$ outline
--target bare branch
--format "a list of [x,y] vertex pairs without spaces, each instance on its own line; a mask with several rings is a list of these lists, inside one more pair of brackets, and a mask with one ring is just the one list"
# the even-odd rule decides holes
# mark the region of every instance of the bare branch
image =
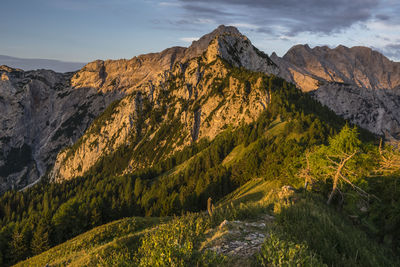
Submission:
[[383,160],[386,161],[387,160],[384,156],[382,152],[382,137],[380,140],[379,148],[379,152]]
[[305,180],[305,181],[304,187],[306,190],[309,183],[313,183],[313,179],[312,178],[310,166],[309,159],[309,154],[308,150],[305,154],[307,166],[306,169],[302,169],[299,174],[299,176]]
[[368,193],[359,187],[355,185],[347,178],[341,174],[340,173],[340,177],[347,183],[355,189],[365,197],[369,197],[368,198],[371,196],[375,198],[380,201],[381,200],[374,195],[372,195]]
[[393,151],[394,150],[385,153],[382,149],[382,139],[381,139],[379,147],[379,152],[381,157],[380,166],[378,170],[377,171],[379,172],[388,173],[390,174],[400,170],[400,153]]
[[333,164],[337,166],[338,166],[340,165],[341,164],[333,160],[328,156],[326,158]]

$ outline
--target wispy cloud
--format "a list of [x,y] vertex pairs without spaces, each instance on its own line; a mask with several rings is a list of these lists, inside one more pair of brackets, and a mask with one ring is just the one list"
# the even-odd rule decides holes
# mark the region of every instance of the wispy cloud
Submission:
[[240,28],[243,28],[256,30],[261,28],[261,26],[259,25],[257,25],[249,23],[228,23],[228,25]]
[[179,39],[182,41],[188,43],[190,43],[199,39],[198,37],[183,37]]
[[174,1],[171,1],[167,2],[166,1],[158,3],[159,6],[170,7],[178,7],[182,6],[182,4],[178,2]]
[[396,43],[391,43],[386,45],[382,47],[374,47],[375,49],[396,61],[400,61],[400,41]]

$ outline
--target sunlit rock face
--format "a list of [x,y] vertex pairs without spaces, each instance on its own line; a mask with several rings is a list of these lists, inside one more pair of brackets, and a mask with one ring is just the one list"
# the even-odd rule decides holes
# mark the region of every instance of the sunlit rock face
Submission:
[[[268,56],[257,50],[245,36],[241,35],[235,28],[221,26],[217,30],[195,42],[178,56],[183,59],[174,63],[172,68],[156,73],[150,71],[152,79],[148,80],[137,80],[131,84],[124,78],[122,90],[129,87],[129,94],[114,106],[107,117],[101,117],[92,124],[76,145],[59,153],[51,174],[51,180],[58,182],[83,175],[93,167],[101,157],[109,155],[121,148],[128,145],[133,154],[138,153],[144,144],[157,142],[161,151],[169,151],[159,155],[154,159],[149,159],[143,156],[139,159],[132,158],[123,173],[128,173],[146,166],[151,166],[158,161],[171,155],[175,152],[203,138],[211,140],[228,127],[237,127],[241,124],[255,120],[268,105],[270,100],[266,86],[261,77],[253,80],[240,80],[230,74],[231,66],[242,67],[256,71],[273,74],[278,72],[277,67]],[[125,77],[125,72],[116,70],[110,74],[110,67],[105,67],[105,79],[101,81],[101,62],[92,63],[98,71],[91,75],[96,78],[90,81],[91,85],[101,91],[108,92],[108,77]],[[163,130],[163,123],[175,122],[176,135],[167,133],[168,139],[156,139]],[[152,114],[160,114],[159,123],[154,123]],[[81,70],[88,73],[88,68]]]
[[333,49],[326,47],[316,47],[312,49],[306,45],[299,45],[291,48],[283,57],[284,60],[307,72],[311,75],[320,80],[328,82],[332,82],[343,83],[365,88],[378,89],[390,89],[399,90],[400,86],[400,63],[391,61],[380,53],[366,47],[356,47],[348,48],[344,46],[339,46]]
[[88,64],[74,75],[71,80],[71,85],[76,88],[95,88],[99,91],[103,92],[114,91],[116,87],[121,91],[127,93],[132,93],[143,84],[150,81],[157,83],[161,73],[171,70],[176,63],[183,63],[194,58],[201,56],[207,51],[207,58],[211,63],[216,57],[220,57],[232,64],[239,67],[243,67],[249,70],[258,71],[277,74],[278,69],[269,57],[253,46],[246,36],[242,35],[235,27],[228,27],[221,25],[217,29],[210,33],[193,42],[191,46],[187,48],[181,47],[175,47],[169,48],[159,53],[155,53],[138,56],[128,60],[124,59],[120,60],[95,61]]

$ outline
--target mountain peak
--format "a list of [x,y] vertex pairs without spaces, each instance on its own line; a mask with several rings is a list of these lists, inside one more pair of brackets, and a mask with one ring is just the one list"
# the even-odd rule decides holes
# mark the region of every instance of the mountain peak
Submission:
[[219,25],[213,32],[221,34],[224,33],[237,34],[241,34],[237,28],[233,26],[231,26]]
[[209,33],[202,36],[199,40],[194,42],[195,43],[196,43],[202,40],[207,40],[211,41],[213,39],[217,36],[222,35],[234,35],[244,37],[236,27],[232,26],[219,25],[216,29]]
[[[208,63],[219,57],[225,60],[236,67],[243,67],[250,70],[275,74],[279,71],[276,66],[270,58],[266,54],[254,47],[249,39],[238,31],[238,29],[232,26],[228,26],[220,25],[217,29],[199,39],[199,43],[204,41],[201,45],[207,44],[205,55]],[[195,42],[192,46],[196,45]]]
[[339,44],[341,45],[339,45],[334,49],[339,50],[346,50],[350,49],[346,46]]
[[22,71],[19,69],[10,67],[6,65],[0,65],[0,71],[9,72],[18,71]]
[[208,47],[212,40],[214,40],[217,36],[224,35],[232,35],[243,38],[247,38],[246,37],[242,35],[236,27],[230,26],[221,25],[211,32],[207,34],[206,34],[197,40],[192,42],[191,46],[189,47],[187,52],[186,53],[185,59],[188,59],[199,56],[205,51],[206,51]]

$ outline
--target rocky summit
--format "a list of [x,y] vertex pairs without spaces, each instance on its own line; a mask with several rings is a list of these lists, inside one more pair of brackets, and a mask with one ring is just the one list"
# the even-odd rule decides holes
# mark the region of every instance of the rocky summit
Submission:
[[[190,58],[185,61],[178,61],[169,69],[157,74],[150,72],[152,79],[145,82],[131,83],[126,78],[132,76],[123,72],[111,71],[106,67],[104,71],[107,75],[107,79],[123,81],[117,83],[122,89],[131,88],[128,95],[111,107],[110,110],[97,119],[80,140],[72,147],[65,150],[59,154],[51,174],[52,179],[58,181],[82,175],[95,165],[100,157],[108,155],[128,143],[137,154],[147,142],[157,142],[162,149],[157,157],[147,159],[143,156],[139,159],[133,157],[122,173],[131,172],[147,165],[151,165],[164,158],[203,138],[213,139],[224,129],[253,121],[269,105],[270,97],[261,78],[252,80],[248,80],[233,74],[229,65],[237,66],[245,69],[269,73],[276,73],[277,69],[275,64],[270,60],[268,56],[257,50],[246,37],[242,35],[234,28],[221,26],[215,31],[196,42],[186,50],[185,58]],[[164,130],[158,123],[169,120],[174,121],[173,130],[178,134],[167,139],[159,137]],[[110,87],[109,82],[96,82],[91,85],[99,90],[108,92]],[[210,42],[201,54],[199,49],[204,47],[204,42]],[[148,116],[153,112],[157,112],[155,116]],[[109,64],[118,64],[116,61]]]

